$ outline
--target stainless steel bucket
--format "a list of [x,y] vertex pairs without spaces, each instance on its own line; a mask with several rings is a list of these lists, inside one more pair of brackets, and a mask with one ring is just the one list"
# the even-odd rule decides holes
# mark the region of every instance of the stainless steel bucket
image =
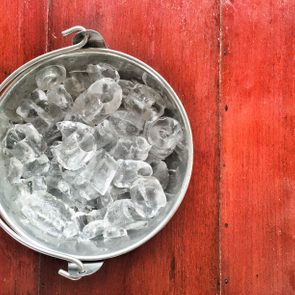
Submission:
[[[103,247],[93,248],[82,245],[74,251],[70,245],[56,246],[54,240],[41,240],[32,233],[29,226],[22,224],[18,218],[17,211],[14,202],[16,192],[14,188],[5,181],[5,177],[1,177],[0,184],[1,191],[0,196],[0,226],[17,241],[34,250],[47,255],[68,261],[68,271],[60,270],[59,274],[73,280],[77,280],[84,276],[92,274],[98,270],[106,259],[124,254],[138,247],[150,239],[164,227],[174,214],[182,201],[185,194],[191,177],[193,158],[193,145],[191,129],[185,110],[178,97],[169,84],[153,69],[141,61],[129,55],[107,48],[103,38],[98,32],[85,29],[79,25],[63,32],[64,36],[76,32],[72,46],[49,52],[30,61],[11,74],[0,86],[1,97],[0,102],[0,108],[13,118],[20,96],[24,97],[34,88],[34,75],[39,68],[51,64],[63,64],[69,69],[74,69],[80,65],[101,62],[106,62],[115,66],[123,78],[133,78],[141,81],[143,76],[145,82],[162,92],[167,101],[169,111],[172,116],[181,122],[185,137],[184,145],[181,156],[174,161],[178,171],[177,178],[173,182],[170,189],[173,194],[162,214],[155,218],[147,229],[141,230],[133,234],[127,239],[116,239]],[[5,172],[0,159],[0,171]],[[2,126],[0,132],[4,133],[6,128]]]

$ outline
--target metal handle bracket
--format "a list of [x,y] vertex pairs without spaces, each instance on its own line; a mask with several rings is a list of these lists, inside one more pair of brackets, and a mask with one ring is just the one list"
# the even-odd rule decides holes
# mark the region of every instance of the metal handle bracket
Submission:
[[8,226],[0,217],[0,226],[3,230],[17,241],[23,245],[35,251],[39,252],[43,254],[49,255],[52,257],[68,261],[68,271],[61,269],[57,272],[62,276],[71,280],[78,280],[85,276],[91,275],[99,270],[102,266],[104,262],[87,262],[85,263],[73,257],[64,254],[60,254],[56,251],[49,249],[45,247],[40,247],[40,245],[36,245],[32,240],[27,240],[22,236],[21,236]]
[[88,38],[86,44],[82,47],[85,48],[107,48],[107,46],[104,40],[104,39],[100,33],[94,30],[92,30],[88,29],[84,31],[82,30],[75,35],[73,39],[73,45],[81,43],[82,40],[84,40],[86,35],[88,36]]
[[68,279],[73,280],[78,280],[82,278],[83,277],[91,275],[98,271],[102,266],[103,264],[103,262],[93,262],[83,263],[84,269],[83,273],[77,266],[76,264],[72,263],[69,262],[68,265],[68,271],[67,271],[60,269],[58,272],[60,275]]

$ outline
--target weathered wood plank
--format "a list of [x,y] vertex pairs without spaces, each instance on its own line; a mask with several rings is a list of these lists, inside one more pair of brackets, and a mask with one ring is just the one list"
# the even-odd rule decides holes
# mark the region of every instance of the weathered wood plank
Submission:
[[[40,1],[35,0],[25,1],[20,0],[14,1],[4,0],[0,2],[0,41],[0,77],[1,81],[18,67],[27,61],[45,52],[46,48],[47,22],[47,1],[44,0]],[[27,249],[16,242],[0,229],[0,294],[6,295],[15,294],[38,294],[39,261],[39,254]]]
[[295,288],[295,165],[294,135],[295,129],[295,63],[294,56],[295,52],[294,25],[295,5],[294,1],[223,1],[222,9],[223,53],[222,61],[221,142],[221,153],[222,171],[221,176],[222,206],[221,210],[222,276],[222,294],[294,294]]
[[162,232],[145,245],[129,254],[106,262],[102,269],[94,276],[73,283],[57,276],[56,272],[60,263],[48,258],[42,258],[41,287],[42,294],[92,294],[214,294],[218,292],[218,198],[217,192],[218,184],[218,119],[217,114],[219,34],[219,5],[217,1],[153,1],[149,0],[141,1],[80,1],[57,0],[51,2],[49,31],[50,49],[61,47],[68,43],[58,36],[63,29],[79,24],[98,30],[103,34],[110,47],[126,52],[143,60],[160,72],[171,84],[179,95],[188,112],[190,118],[195,139],[195,165],[189,190],[182,205],[174,218]]

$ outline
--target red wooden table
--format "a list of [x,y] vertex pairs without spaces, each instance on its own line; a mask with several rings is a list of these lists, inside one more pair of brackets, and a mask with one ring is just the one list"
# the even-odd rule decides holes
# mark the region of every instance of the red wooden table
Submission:
[[72,282],[58,276],[56,272],[63,263],[28,250],[0,231],[0,294],[80,294],[120,294],[124,295],[153,294],[263,294],[295,294],[295,59],[295,2],[291,0],[279,1],[264,0],[225,1],[205,0],[117,0],[102,1],[96,0],[1,0],[0,5],[0,74],[2,79],[26,61],[47,51],[69,44],[70,40],[61,38],[60,31],[77,24],[98,30],[102,33],[110,47],[134,55],[149,64],[162,74],[177,92],[187,110],[192,125],[195,147],[194,170],[190,186],[183,203],[172,221],[153,239],[135,251],[107,262],[97,274],[77,282]]

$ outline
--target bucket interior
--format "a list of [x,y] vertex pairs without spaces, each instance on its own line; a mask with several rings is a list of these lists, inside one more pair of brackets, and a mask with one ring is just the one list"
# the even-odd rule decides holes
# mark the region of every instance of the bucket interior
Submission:
[[[131,250],[137,247],[146,241],[159,231],[170,219],[180,204],[183,198],[189,182],[192,166],[192,137],[189,124],[184,110],[179,100],[171,88],[160,75],[141,62],[118,52],[106,49],[84,49],[76,52],[59,56],[42,63],[28,70],[11,85],[1,97],[0,110],[13,121],[18,121],[15,111],[22,100],[28,99],[32,91],[36,89],[35,74],[42,67],[55,64],[62,65],[69,71],[80,69],[89,64],[96,64],[103,61],[116,67],[122,79],[133,79],[142,83],[143,76],[147,85],[160,91],[165,100],[167,107],[165,114],[178,120],[181,124],[184,135],[184,140],[182,143],[182,147],[178,152],[171,155],[169,161],[167,159],[168,169],[170,161],[173,169],[178,168],[177,178],[170,179],[167,191],[168,204],[154,219],[150,221],[147,228],[136,231],[130,231],[126,237],[105,241],[100,238],[89,241],[78,241],[75,239],[63,241],[58,241],[53,237],[38,230],[25,221],[17,205],[17,200],[22,197],[16,187],[10,184],[7,178],[7,165],[1,151],[0,164],[0,169],[2,177],[0,179],[0,204],[1,214],[14,230],[33,243],[66,254],[71,255],[83,260],[99,260],[108,258],[122,254]],[[2,140],[9,126],[3,123],[0,130]]]

